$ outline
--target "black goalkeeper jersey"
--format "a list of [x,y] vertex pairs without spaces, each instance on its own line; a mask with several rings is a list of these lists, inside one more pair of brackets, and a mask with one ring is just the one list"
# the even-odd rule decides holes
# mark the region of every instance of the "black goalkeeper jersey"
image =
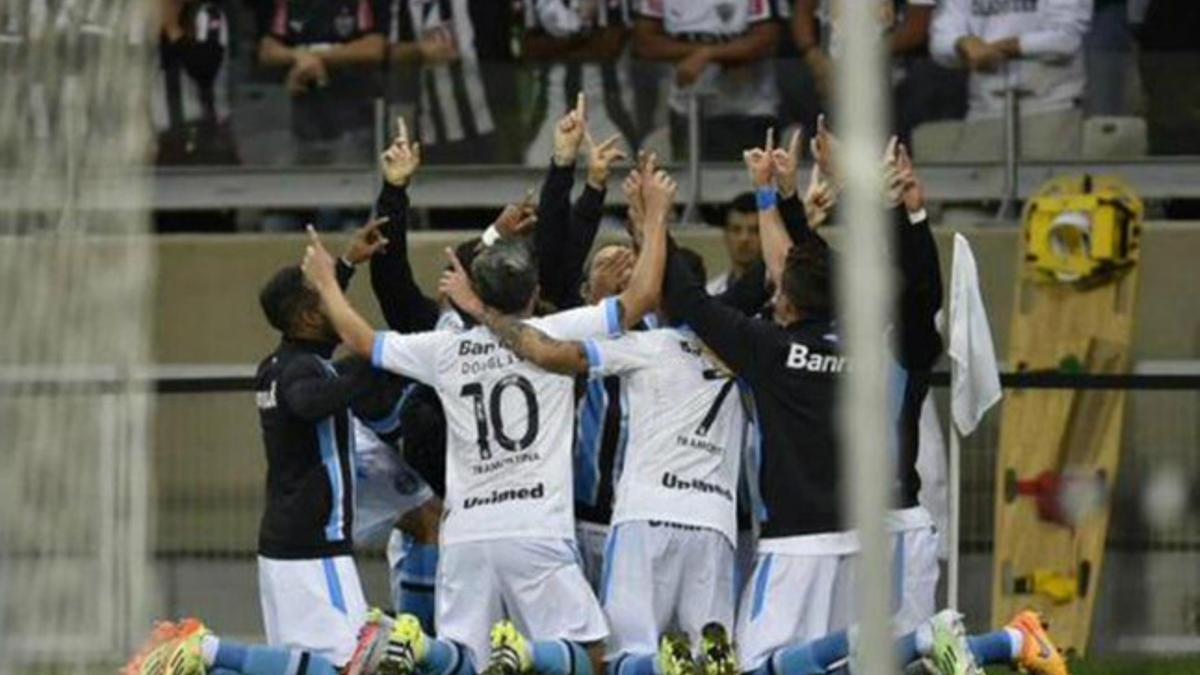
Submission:
[[257,373],[256,400],[267,458],[266,503],[259,531],[259,554],[265,557],[279,559],[307,559],[351,554],[354,510],[353,441],[349,405],[365,384],[357,371],[340,375],[329,360],[336,345],[285,339],[259,366]]

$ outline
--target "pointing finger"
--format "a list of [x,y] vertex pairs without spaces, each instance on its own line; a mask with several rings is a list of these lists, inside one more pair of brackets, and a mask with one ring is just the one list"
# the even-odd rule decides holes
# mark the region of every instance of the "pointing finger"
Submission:
[[578,118],[578,120],[582,122],[586,120],[586,98],[583,92],[581,90],[577,95],[577,99],[575,109],[575,113]]
[[465,272],[457,256],[451,247],[446,247],[444,250],[454,271],[465,276]]
[[317,232],[312,224],[306,226],[306,230],[310,240],[310,244],[317,250],[325,250]]

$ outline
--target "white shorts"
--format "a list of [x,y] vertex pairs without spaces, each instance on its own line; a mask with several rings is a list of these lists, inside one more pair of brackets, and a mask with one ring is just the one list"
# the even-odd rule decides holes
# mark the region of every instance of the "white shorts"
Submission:
[[440,551],[436,596],[436,620],[439,638],[452,640],[468,648],[477,671],[486,664],[490,656],[490,630],[497,621],[507,618],[530,640],[563,639],[586,644],[603,640],[609,634],[604,615],[580,567],[574,543],[568,540],[547,538],[523,538],[476,541],[445,545]]
[[606,660],[614,660],[624,654],[654,654],[663,633],[672,629],[681,630],[698,643],[701,630],[707,623],[716,621],[730,629],[733,625],[735,602],[734,574],[735,558],[733,545],[718,530],[636,521],[615,525],[610,535],[605,557],[605,570],[600,599],[609,619],[612,633],[606,652]]
[[258,556],[260,597],[268,645],[308,651],[323,657],[339,668],[351,659],[356,647],[359,630],[365,621],[368,610],[354,560],[349,556],[316,559],[290,560],[272,559]]
[[604,561],[604,553],[609,532],[609,526],[596,523],[576,521],[576,537],[584,574],[593,589],[598,595],[602,578]]
[[940,543],[932,518],[924,508],[918,507],[892,512],[891,542],[893,578],[893,628],[898,635],[913,631],[920,623],[936,614],[936,592],[940,574],[938,556]]
[[738,645],[740,670],[744,672],[755,670],[775,651],[783,647],[807,642],[848,627],[854,614],[854,582],[857,554],[792,555],[780,553],[759,553],[755,568],[742,596],[737,620],[736,640]]
[[[434,496],[432,489],[399,455],[396,451],[372,435],[368,437],[360,433],[356,438],[356,451],[354,455],[356,478],[356,487],[354,527],[354,540],[359,543],[382,541],[388,536],[398,518],[409,512],[418,508]],[[369,437],[374,442],[364,442]]]

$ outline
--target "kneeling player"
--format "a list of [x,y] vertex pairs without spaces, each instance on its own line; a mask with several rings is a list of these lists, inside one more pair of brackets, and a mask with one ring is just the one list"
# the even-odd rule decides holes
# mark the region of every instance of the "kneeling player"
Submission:
[[[333,261],[314,235],[303,266],[321,294],[325,311],[353,351],[372,356],[374,365],[434,386],[444,404],[447,420],[447,497],[438,575],[437,609],[438,641],[424,635],[413,617],[401,617],[395,631],[403,646],[396,661],[408,673],[421,664],[440,670],[470,670],[479,662],[503,673],[533,661],[541,673],[589,672],[589,655],[583,645],[594,645],[607,636],[605,619],[578,565],[573,545],[571,457],[574,386],[573,379],[547,373],[515,357],[485,328],[404,335],[388,332],[376,334],[348,304],[333,274]],[[479,254],[471,266],[481,297],[504,310],[528,316],[536,299],[537,271],[530,250],[520,243],[501,242]],[[653,302],[642,287],[635,291],[631,290],[605,303],[533,320],[545,331],[566,340],[617,334],[639,320]],[[539,641],[530,647],[514,632],[517,625]],[[501,619],[512,620],[497,626],[489,645],[488,628]]]
[[[607,656],[610,673],[636,675],[689,672],[694,668],[693,649],[687,637],[701,638],[711,672],[733,674],[737,670],[727,636],[734,614],[734,547],[736,539],[736,491],[744,415],[732,376],[705,352],[703,344],[687,329],[676,327],[631,333],[616,340],[564,342],[552,339],[533,326],[488,308],[476,315],[518,355],[547,370],[565,374],[622,375],[629,404],[630,431],[622,475],[616,490],[613,525],[606,547],[601,597],[612,631]],[[651,214],[669,209],[674,183],[661,172],[645,178],[654,201],[644,206]],[[666,230],[661,219],[651,218],[644,229],[648,249],[666,250]],[[452,286],[463,294],[451,298],[462,308],[480,305],[461,276]],[[651,285],[661,286],[662,264],[655,269]],[[663,635],[671,626],[678,626],[685,635]],[[693,259],[704,275],[698,255]]]

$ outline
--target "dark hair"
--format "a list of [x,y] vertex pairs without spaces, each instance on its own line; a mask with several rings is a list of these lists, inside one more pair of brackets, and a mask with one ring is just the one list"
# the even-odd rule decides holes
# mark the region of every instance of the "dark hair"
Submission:
[[524,242],[501,240],[484,249],[475,257],[470,267],[472,279],[480,298],[486,305],[505,313],[515,313],[525,309],[537,288],[538,280],[538,271],[529,247]]
[[460,243],[456,246],[454,252],[460,263],[469,276],[472,276],[472,265],[476,257],[483,248],[481,237],[477,236]]
[[280,332],[286,335],[292,332],[301,312],[317,307],[318,301],[317,293],[306,285],[303,274],[299,266],[293,265],[278,270],[262,288],[259,294],[260,305],[269,324]]
[[781,281],[782,291],[797,310],[813,313],[830,313],[833,305],[833,293],[830,250],[824,243],[805,239],[793,246],[788,253]]
[[727,208],[725,221],[727,221],[730,212],[734,212],[750,214],[756,214],[758,210],[757,201],[755,194],[751,192],[743,192],[734,197],[729,204]]

